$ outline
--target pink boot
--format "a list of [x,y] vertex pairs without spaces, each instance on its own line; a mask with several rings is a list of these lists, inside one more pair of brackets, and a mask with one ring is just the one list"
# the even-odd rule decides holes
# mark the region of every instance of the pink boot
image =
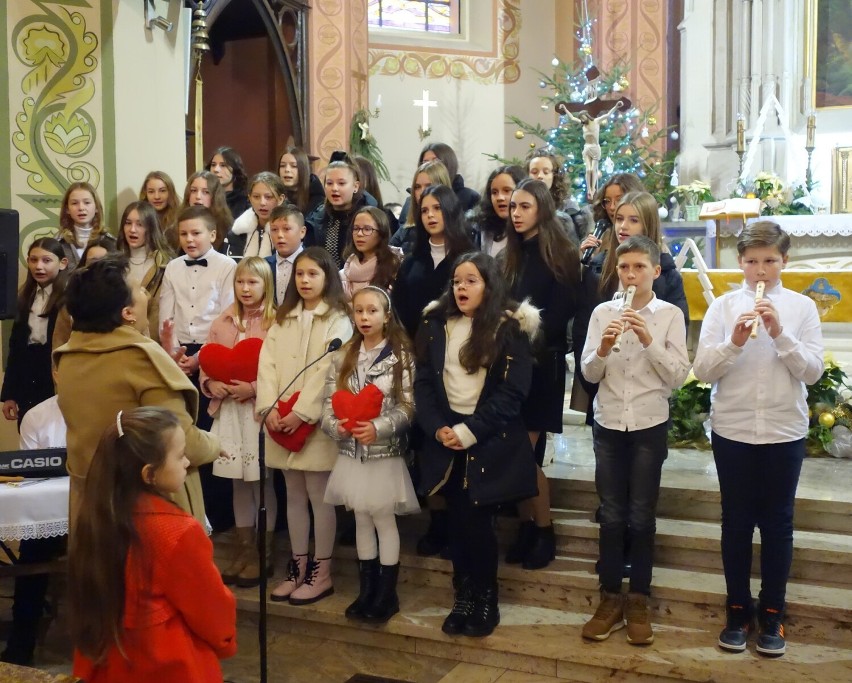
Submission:
[[305,605],[313,603],[329,595],[333,594],[334,590],[330,576],[331,558],[320,559],[310,558],[304,580],[301,586],[291,593],[288,601],[293,605]]
[[302,555],[294,555],[288,563],[287,570],[287,578],[274,589],[270,595],[270,600],[278,602],[285,602],[289,600],[291,593],[301,586],[305,580],[308,563],[308,554]]

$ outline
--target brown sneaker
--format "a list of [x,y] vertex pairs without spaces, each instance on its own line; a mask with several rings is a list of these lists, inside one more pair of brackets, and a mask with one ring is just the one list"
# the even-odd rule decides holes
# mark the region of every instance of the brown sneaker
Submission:
[[639,593],[628,593],[625,604],[625,613],[627,624],[627,641],[634,645],[647,645],[655,641],[651,623],[647,596]]
[[614,631],[624,627],[623,610],[623,596],[618,593],[609,593],[601,590],[601,601],[592,619],[585,624],[582,630],[582,638],[600,641],[605,640]]

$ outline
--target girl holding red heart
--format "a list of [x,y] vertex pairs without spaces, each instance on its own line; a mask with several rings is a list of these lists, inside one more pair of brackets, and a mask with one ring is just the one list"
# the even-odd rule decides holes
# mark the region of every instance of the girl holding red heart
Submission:
[[356,546],[359,563],[360,589],[358,597],[346,610],[346,617],[373,623],[383,623],[400,610],[396,589],[399,567],[400,540],[395,515],[418,512],[419,506],[404,458],[408,432],[413,416],[413,371],[410,340],[392,312],[390,298],[385,290],[371,285],[356,292],[352,302],[356,332],[346,346],[334,355],[325,382],[321,428],[338,443],[339,454],[326,489],[325,502],[354,510],[356,523]]
[[[234,302],[213,322],[206,342],[199,352],[201,391],[210,398],[208,412],[214,419],[210,432],[219,436],[223,454],[213,463],[213,475],[233,480],[233,505],[237,542],[232,549],[231,561],[222,572],[223,582],[251,588],[259,583],[261,570],[256,549],[255,525],[259,504],[258,422],[255,417],[255,403],[257,372],[260,349],[268,330],[275,322],[274,292],[270,265],[261,257],[249,257],[240,261],[234,275]],[[267,523],[267,548],[271,547],[277,507],[271,477],[266,478]]]
[[[352,335],[352,327],[338,272],[338,266],[328,251],[320,247],[308,247],[295,258],[292,276],[277,314],[277,322],[269,331],[260,353],[256,412],[260,414],[273,404],[285,388],[290,387],[266,418],[267,435],[266,450],[268,466],[283,470],[287,494],[287,517],[292,556],[288,566],[286,579],[273,590],[270,599],[300,605],[313,603],[333,593],[330,568],[336,528],[335,506],[324,502],[327,480],[337,457],[336,444],[321,430],[311,431],[299,445],[291,438],[307,427],[313,428],[321,419],[323,386],[331,359],[324,354],[333,340],[347,341]],[[309,558],[310,510],[314,513],[314,556]]]

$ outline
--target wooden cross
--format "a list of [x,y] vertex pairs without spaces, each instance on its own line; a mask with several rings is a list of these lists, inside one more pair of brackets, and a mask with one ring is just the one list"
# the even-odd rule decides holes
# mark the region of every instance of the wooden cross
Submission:
[[423,131],[429,131],[429,108],[437,108],[437,102],[429,99],[429,90],[422,90],[422,99],[413,101],[414,106],[422,108],[422,125],[421,127]]

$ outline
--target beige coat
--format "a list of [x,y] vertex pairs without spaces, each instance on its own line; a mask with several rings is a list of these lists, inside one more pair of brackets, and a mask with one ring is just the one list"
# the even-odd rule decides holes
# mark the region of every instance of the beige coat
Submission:
[[215,460],[220,450],[218,438],[194,426],[198,405],[198,394],[188,378],[158,344],[129,326],[122,326],[109,333],[72,332],[68,343],[54,351],[54,359],[58,367],[58,403],[67,424],[67,465],[71,480],[70,520],[74,519],[91,459],[105,428],[114,422],[119,409],[125,411],[142,406],[160,406],[175,413],[186,434],[186,455],[191,463],[183,489],[173,495],[178,505],[204,524],[205,516],[198,466]]
[[[257,386],[256,409],[259,414],[273,404],[277,396],[303,367],[323,355],[332,339],[339,338],[343,343],[352,336],[352,326],[347,313],[332,309],[323,301],[316,307],[305,344],[303,343],[300,321],[302,306],[301,302],[284,319],[269,330],[261,350]],[[318,428],[309,437],[303,449],[298,452],[290,452],[266,436],[266,464],[273,468],[315,471],[331,471],[337,458],[337,444]],[[297,391],[301,392],[298,400],[293,411],[308,423],[317,424],[322,416],[322,396],[325,376],[332,358],[327,355],[298,378],[284,396],[284,401]]]

